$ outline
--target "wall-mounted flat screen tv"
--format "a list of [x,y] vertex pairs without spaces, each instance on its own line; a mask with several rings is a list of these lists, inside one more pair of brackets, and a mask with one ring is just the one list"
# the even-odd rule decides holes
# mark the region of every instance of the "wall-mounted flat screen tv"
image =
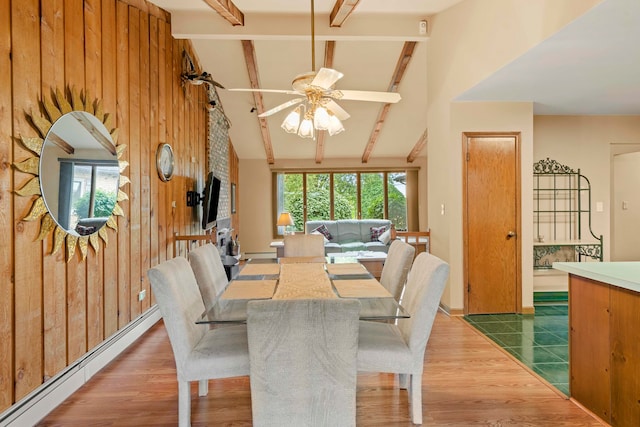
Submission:
[[219,200],[221,183],[221,180],[212,173],[214,172],[210,172],[207,177],[204,190],[202,225],[203,229],[207,230],[213,227],[216,223]]

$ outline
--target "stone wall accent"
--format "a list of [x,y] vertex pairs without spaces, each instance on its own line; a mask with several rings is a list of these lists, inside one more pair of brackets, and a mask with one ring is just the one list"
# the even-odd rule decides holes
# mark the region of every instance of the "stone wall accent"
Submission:
[[220,196],[217,214],[218,218],[228,218],[231,216],[230,195],[229,172],[229,137],[228,130],[230,126],[215,88],[209,88],[208,93],[211,107],[209,109],[209,123],[207,153],[209,171],[213,171],[216,176],[221,179],[221,185]]

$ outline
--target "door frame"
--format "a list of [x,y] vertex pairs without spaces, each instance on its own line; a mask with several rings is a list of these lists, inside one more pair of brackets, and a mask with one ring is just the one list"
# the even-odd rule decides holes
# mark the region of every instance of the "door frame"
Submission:
[[462,188],[463,201],[462,205],[463,215],[463,289],[464,295],[463,299],[464,303],[463,311],[466,316],[469,310],[469,293],[467,289],[468,279],[468,213],[467,186],[468,172],[467,168],[468,140],[474,138],[514,137],[515,141],[516,161],[515,167],[516,173],[516,204],[515,208],[516,212],[516,287],[515,291],[516,297],[516,313],[523,313],[522,298],[522,213],[521,186],[521,132],[517,131],[511,132],[462,132],[462,161],[463,165]]

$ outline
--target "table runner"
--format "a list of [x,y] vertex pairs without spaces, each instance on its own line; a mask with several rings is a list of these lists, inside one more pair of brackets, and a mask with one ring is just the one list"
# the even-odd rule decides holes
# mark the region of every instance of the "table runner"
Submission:
[[353,279],[351,280],[334,280],[333,283],[340,297],[345,298],[378,298],[393,297],[376,279]]
[[234,280],[229,285],[222,295],[221,299],[268,299],[272,298],[277,280]]
[[328,298],[338,298],[332,289],[331,282],[328,277],[324,268],[324,264],[317,263],[301,264],[282,264],[280,271],[279,282],[275,293],[272,299],[305,299]]

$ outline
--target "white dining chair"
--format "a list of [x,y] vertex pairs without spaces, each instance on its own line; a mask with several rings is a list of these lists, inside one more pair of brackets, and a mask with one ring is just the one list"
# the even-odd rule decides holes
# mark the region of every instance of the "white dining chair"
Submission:
[[178,385],[178,418],[180,427],[190,427],[191,404],[190,381],[199,381],[199,396],[208,394],[208,379],[244,376],[249,375],[249,359],[246,329],[246,325],[236,325],[223,328],[209,329],[207,325],[195,324],[196,320],[201,316],[205,309],[192,269],[185,258],[178,257],[159,264],[148,271],[148,275],[155,298],[161,312],[173,351],[176,366]]
[[399,302],[414,258],[415,251],[414,247],[400,240],[394,240],[391,244],[381,273],[380,282],[391,294]]
[[325,257],[324,238],[321,234],[293,234],[284,236],[284,257]]
[[206,310],[210,310],[215,303],[217,298],[224,290],[228,283],[228,279],[218,250],[213,244],[209,243],[192,250],[189,254],[189,262],[194,273],[202,298]]
[[409,273],[401,305],[410,313],[411,318],[399,319],[396,324],[362,321],[360,323],[358,351],[358,371],[400,373],[400,387],[408,387],[411,416],[413,424],[422,424],[422,377],[425,351],[439,304],[449,273],[449,265],[435,256],[425,252],[417,256]]
[[249,302],[247,308],[247,323],[250,359],[250,377],[253,423],[255,427],[274,426],[356,426],[356,391],[357,377],[356,360],[360,303],[354,299],[314,299],[310,300],[266,300]]

